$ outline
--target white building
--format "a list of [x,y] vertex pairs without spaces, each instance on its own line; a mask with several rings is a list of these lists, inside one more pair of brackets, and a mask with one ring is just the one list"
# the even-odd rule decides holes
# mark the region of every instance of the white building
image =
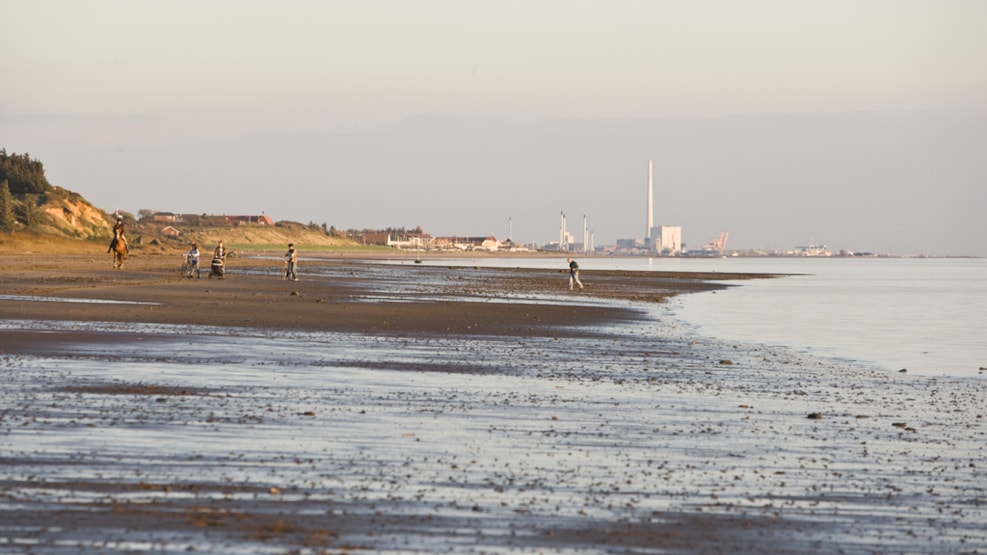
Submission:
[[654,251],[660,254],[678,254],[682,252],[682,228],[679,226],[659,226],[651,228],[652,247]]

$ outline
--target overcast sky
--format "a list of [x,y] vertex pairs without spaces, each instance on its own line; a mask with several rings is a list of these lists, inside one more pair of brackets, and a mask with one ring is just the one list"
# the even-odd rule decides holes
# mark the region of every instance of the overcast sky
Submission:
[[682,226],[684,241],[695,247],[728,230],[731,248],[788,248],[814,241],[835,249],[913,254],[987,254],[987,2],[954,0],[538,1],[111,1],[0,0],[0,147],[42,160],[51,183],[76,191],[105,210],[270,214],[271,218],[349,227],[421,226],[433,234],[489,235],[529,242],[557,241],[560,211],[568,214],[569,228],[580,242],[584,214],[597,245],[645,235],[647,161],[655,161],[655,224]]

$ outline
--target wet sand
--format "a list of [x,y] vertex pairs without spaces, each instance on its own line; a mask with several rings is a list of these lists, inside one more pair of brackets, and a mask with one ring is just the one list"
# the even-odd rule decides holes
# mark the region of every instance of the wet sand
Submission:
[[[208,268],[203,268],[199,279],[183,279],[178,272],[179,261],[167,256],[145,256],[128,259],[124,272],[108,269],[105,257],[77,255],[39,261],[34,257],[6,255],[0,295],[59,299],[113,301],[117,303],[62,303],[10,298],[2,304],[5,318],[207,325],[306,330],[462,334],[506,334],[583,333],[580,328],[598,321],[617,321],[634,316],[635,311],[603,305],[590,306],[565,302],[528,304],[520,311],[516,305],[484,301],[544,293],[566,294],[568,272],[550,270],[381,265],[357,259],[311,260],[331,270],[319,279],[304,278],[304,262],[300,282],[279,280],[280,262],[247,258],[230,259],[226,278],[208,278]],[[725,279],[750,279],[751,275],[686,273],[596,272],[588,275],[592,283],[585,290],[572,292],[572,299],[614,299],[659,303],[676,294],[719,288]]]
[[660,310],[669,296],[720,287],[727,275],[583,272],[586,291],[569,293],[565,271],[377,265],[353,260],[322,260],[319,273],[292,283],[278,279],[278,262],[231,259],[226,279],[182,279],[172,256],[135,256],[118,272],[101,256],[75,255],[37,260],[6,254],[0,277],[0,361],[4,372],[0,413],[0,551],[35,553],[197,552],[300,553],[374,552],[853,553],[986,553],[984,380],[917,377],[798,357],[781,349],[732,345],[692,336],[668,323]]

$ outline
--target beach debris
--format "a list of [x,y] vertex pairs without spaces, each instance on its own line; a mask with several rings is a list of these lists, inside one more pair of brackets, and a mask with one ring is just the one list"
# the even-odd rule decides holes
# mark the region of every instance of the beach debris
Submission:
[[290,296],[300,296],[300,293],[297,291],[291,291],[290,294]]
[[275,495],[279,495],[283,492],[280,488],[272,486],[269,490],[270,494]]
[[907,369],[903,368],[898,371],[900,373],[907,373]]
[[720,365],[732,365],[733,363],[733,361],[729,359],[721,359],[719,362]]
[[812,419],[817,420],[822,419],[822,414],[817,412],[812,412],[814,413],[809,413],[807,416],[808,419]]

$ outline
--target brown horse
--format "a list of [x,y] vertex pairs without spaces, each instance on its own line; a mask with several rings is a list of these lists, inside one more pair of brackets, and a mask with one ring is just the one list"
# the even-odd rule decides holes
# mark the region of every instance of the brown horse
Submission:
[[113,265],[114,269],[122,269],[124,261],[128,253],[128,247],[125,239],[120,239],[115,242],[112,248],[113,260]]

